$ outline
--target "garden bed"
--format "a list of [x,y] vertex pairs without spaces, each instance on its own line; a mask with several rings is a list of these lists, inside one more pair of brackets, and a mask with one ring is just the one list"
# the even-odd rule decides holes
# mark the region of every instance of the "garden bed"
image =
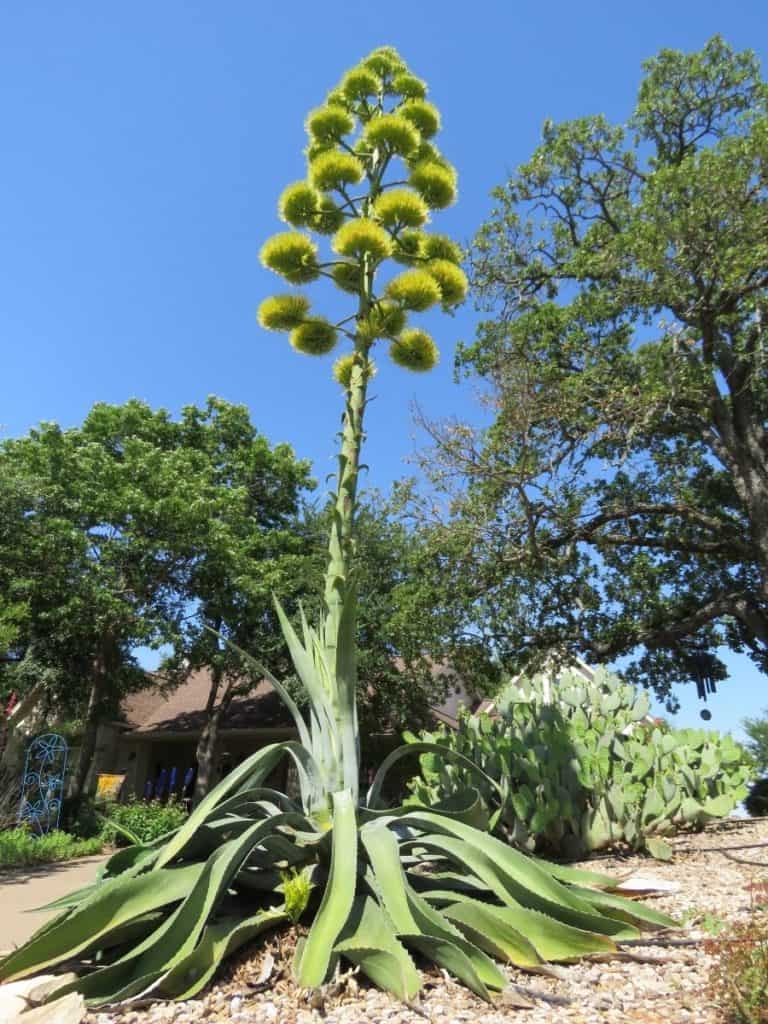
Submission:
[[[558,978],[509,972],[517,990],[505,1003],[492,1008],[436,971],[425,971],[425,989],[417,1007],[408,1008],[370,986],[355,974],[348,974],[310,1006],[291,979],[292,941],[280,934],[245,951],[203,997],[184,1003],[159,1003],[91,1013],[86,1024],[139,1024],[236,1021],[282,1024],[356,1024],[382,1022],[389,1024],[461,1024],[481,1019],[484,1024],[554,1022],[568,1024],[714,1024],[720,1020],[706,991],[722,922],[745,921],[753,911],[753,886],[768,880],[768,821],[724,822],[697,835],[674,838],[675,860],[664,864],[641,857],[608,857],[589,861],[593,868],[624,874],[630,871],[676,885],[676,890],[653,898],[653,905],[685,922],[681,932],[632,948],[638,960],[587,961],[558,969]],[[528,1000],[527,1009],[513,1005]]]

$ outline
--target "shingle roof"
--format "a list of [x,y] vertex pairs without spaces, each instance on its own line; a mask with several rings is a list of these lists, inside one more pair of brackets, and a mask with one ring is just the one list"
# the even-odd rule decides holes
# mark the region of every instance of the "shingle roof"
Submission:
[[[206,707],[212,682],[210,669],[200,669],[191,673],[184,682],[173,688],[159,681],[158,685],[128,696],[121,702],[121,720],[136,736],[159,733],[184,732],[195,733],[200,731],[206,720]],[[221,729],[257,729],[292,728],[294,723],[278,695],[267,680],[263,680],[247,692],[235,697],[220,724]],[[451,667],[441,663],[432,663],[429,668],[434,677],[447,677],[449,693],[445,701],[432,709],[435,718],[453,728],[457,728],[459,708],[476,704],[469,698],[461,679]]]
[[[206,721],[205,711],[212,682],[210,670],[202,669],[191,673],[185,681],[174,688],[159,685],[129,696],[121,703],[121,718],[134,734],[143,734],[161,732],[198,732]],[[219,725],[224,729],[292,728],[292,719],[271,684],[263,680],[246,693],[236,695]]]

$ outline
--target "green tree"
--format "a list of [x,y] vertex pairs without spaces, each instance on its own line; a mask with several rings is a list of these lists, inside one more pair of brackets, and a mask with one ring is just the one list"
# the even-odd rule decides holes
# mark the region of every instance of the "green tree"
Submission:
[[612,124],[600,115],[544,126],[542,144],[494,196],[497,206],[475,240],[471,258],[474,286],[487,316],[474,344],[460,353],[459,366],[485,381],[494,424],[482,433],[457,424],[433,425],[432,478],[441,486],[460,475],[467,484],[454,494],[454,521],[440,525],[434,541],[457,556],[466,586],[454,590],[466,623],[474,621],[510,668],[553,651],[604,661],[633,653],[631,674],[667,697],[673,681],[696,679],[702,691],[726,672],[715,652],[720,645],[748,653],[763,670],[768,666],[768,480],[766,345],[768,341],[768,93],[753,52],[736,53],[718,36],[696,54],[665,50],[646,64],[637,104],[627,124]]
[[[195,655],[192,625],[210,605],[214,574],[249,563],[248,577],[234,577],[240,602],[250,587],[253,622],[257,612],[255,596],[262,572],[271,586],[278,578],[273,559],[288,546],[286,520],[295,510],[297,490],[306,483],[307,465],[295,461],[289,448],[271,446],[255,433],[245,410],[211,398],[205,409],[185,408],[179,421],[136,400],[122,406],[96,405],[79,428],[64,430],[54,424],[43,424],[26,437],[5,442],[0,449],[0,487],[15,500],[15,522],[2,535],[9,541],[0,558],[13,601],[25,603],[27,615],[16,644],[15,663],[6,674],[19,690],[44,677],[48,699],[57,710],[83,717],[82,747],[73,778],[74,795],[81,794],[91,764],[99,722],[116,711],[121,694],[149,683],[134,654],[139,645],[167,645]],[[250,634],[253,641],[264,641],[265,631]]]
[[282,672],[288,670],[288,654],[274,607],[273,594],[278,594],[290,608],[308,590],[311,555],[299,524],[300,498],[312,485],[307,462],[297,460],[288,444],[271,445],[252,425],[247,409],[211,397],[205,409],[185,407],[177,427],[178,448],[197,452],[201,459],[198,483],[201,498],[208,492],[212,514],[206,529],[198,531],[180,584],[187,610],[173,639],[174,653],[164,661],[160,671],[172,682],[181,682],[195,669],[209,669],[212,680],[205,711],[207,715],[197,743],[195,801],[201,799],[215,781],[220,725],[235,696],[261,681],[261,673],[242,660],[233,644],[258,653],[259,659]]
[[759,773],[768,774],[768,710],[766,710],[761,717],[744,719],[742,725],[749,739],[745,745],[754,759],[756,768]]

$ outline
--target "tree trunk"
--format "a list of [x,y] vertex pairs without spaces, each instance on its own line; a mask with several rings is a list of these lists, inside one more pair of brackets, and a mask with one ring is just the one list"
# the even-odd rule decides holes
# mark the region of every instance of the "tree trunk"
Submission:
[[79,803],[84,793],[86,783],[96,747],[98,729],[103,709],[103,702],[107,689],[105,658],[101,654],[94,659],[91,686],[85,718],[80,751],[72,781],[71,794],[75,802]]
[[216,761],[219,749],[219,726],[223,715],[230,704],[232,692],[232,681],[228,679],[220,700],[217,702],[219,687],[221,683],[222,673],[220,668],[214,667],[212,671],[212,681],[206,708],[206,720],[199,737],[196,749],[197,772],[193,796],[193,805],[197,805],[218,781],[216,767]]
[[207,794],[212,787],[218,780],[216,776],[216,759],[218,754],[219,740],[218,728],[219,716],[217,708],[205,724],[200,734],[196,749],[197,772],[193,796],[193,805],[197,805]]

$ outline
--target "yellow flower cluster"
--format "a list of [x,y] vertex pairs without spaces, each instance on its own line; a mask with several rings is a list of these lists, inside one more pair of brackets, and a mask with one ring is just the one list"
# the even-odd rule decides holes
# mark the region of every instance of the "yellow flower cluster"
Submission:
[[417,372],[424,372],[433,368],[439,360],[439,353],[435,342],[427,332],[419,329],[410,329],[403,332],[392,344],[389,351],[390,356],[396,364],[406,369]]
[[392,249],[392,241],[387,231],[373,220],[366,218],[357,218],[344,224],[335,235],[332,244],[334,251],[341,256],[359,259],[366,257],[379,262],[391,255]]
[[319,268],[317,260],[317,246],[310,238],[298,232],[284,232],[273,236],[265,242],[261,249],[260,256],[263,265],[277,273],[293,284],[307,283],[319,277]]
[[426,270],[415,268],[402,273],[390,281],[386,288],[386,295],[394,301],[399,303],[406,309],[418,312],[424,312],[441,301],[441,292],[438,283]]
[[[322,266],[314,241],[299,230],[277,234],[262,246],[261,262],[295,285],[313,281],[323,272],[343,291],[360,296],[374,278],[364,278],[389,257],[407,266],[386,285],[383,298],[374,299],[366,315],[357,317],[353,331],[359,351],[336,361],[334,375],[341,385],[348,388],[353,368],[376,340],[389,339],[391,358],[400,366],[423,372],[437,363],[439,350],[427,332],[407,326],[408,312],[424,312],[439,304],[447,310],[464,301],[469,285],[461,267],[462,249],[448,237],[423,231],[432,210],[450,206],[457,194],[457,173],[431,141],[441,127],[438,109],[426,99],[426,84],[410,72],[393,47],[380,47],[352,69],[328,95],[325,104],[311,111],[306,118],[308,177],[286,187],[278,203],[280,218],[292,227],[332,235],[331,247],[337,259]],[[276,295],[261,303],[257,321],[267,330],[290,331],[290,342],[296,350],[317,356],[333,350],[346,320],[337,326],[322,317],[310,315],[309,299],[302,295]],[[380,181],[380,166],[392,158],[400,158],[406,164],[407,187]],[[370,176],[368,195],[349,191]],[[372,375],[374,366],[369,360],[367,374]]]

